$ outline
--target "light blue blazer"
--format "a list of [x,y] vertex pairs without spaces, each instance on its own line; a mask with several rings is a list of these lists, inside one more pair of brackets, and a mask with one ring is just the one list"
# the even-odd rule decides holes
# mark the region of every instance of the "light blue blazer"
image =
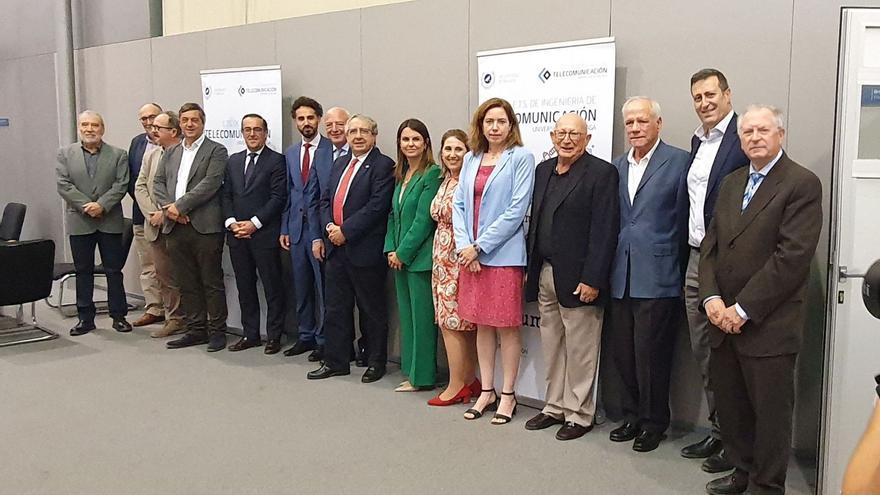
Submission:
[[474,185],[483,155],[470,152],[465,155],[458,185],[454,193],[452,214],[456,248],[460,250],[475,243],[479,245],[481,252],[479,256],[480,263],[490,266],[526,266],[526,247],[523,221],[529,210],[534,184],[535,166],[533,154],[524,148],[518,146],[505,150],[489,177],[481,199],[476,240],[473,236],[474,214]]

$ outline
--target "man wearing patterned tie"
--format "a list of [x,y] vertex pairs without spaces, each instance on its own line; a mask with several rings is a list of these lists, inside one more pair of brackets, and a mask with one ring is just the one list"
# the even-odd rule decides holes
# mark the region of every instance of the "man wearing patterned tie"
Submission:
[[709,482],[706,489],[709,494],[752,493],[784,493],[786,473],[790,456],[795,362],[801,345],[805,313],[804,297],[811,263],[822,227],[821,184],[815,174],[794,162],[783,152],[781,144],[785,134],[782,113],[774,107],[755,105],[748,108],[738,122],[738,135],[750,164],[731,173],[721,184],[714,216],[701,246],[699,273],[700,298],[710,323],[710,372],[727,460],[736,467],[733,473]]
[[380,152],[375,146],[378,127],[372,118],[362,115],[355,115],[346,122],[345,132],[352,154],[340,156],[334,163],[327,185],[323,188],[320,203],[320,220],[329,242],[326,251],[326,307],[324,365],[308,374],[308,379],[322,379],[350,373],[350,347],[354,334],[353,310],[356,304],[361,317],[361,330],[366,342],[366,358],[368,367],[361,380],[366,383],[378,380],[385,374],[388,335],[386,292],[387,266],[383,250],[388,217],[394,185],[393,171],[394,161]]

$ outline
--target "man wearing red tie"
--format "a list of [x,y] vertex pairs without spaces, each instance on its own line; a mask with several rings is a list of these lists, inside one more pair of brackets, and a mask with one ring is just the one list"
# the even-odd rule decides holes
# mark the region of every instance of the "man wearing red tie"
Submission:
[[394,161],[375,147],[378,126],[373,119],[364,115],[355,115],[346,122],[345,133],[352,152],[335,160],[327,185],[321,185],[320,217],[327,239],[325,270],[326,284],[326,306],[324,362],[320,368],[308,373],[308,379],[322,379],[351,373],[349,361],[354,330],[353,310],[356,303],[360,315],[361,330],[366,342],[366,358],[368,367],[361,380],[366,384],[381,379],[386,370],[388,325],[385,287],[387,266],[383,252],[384,240],[394,185],[393,171]]

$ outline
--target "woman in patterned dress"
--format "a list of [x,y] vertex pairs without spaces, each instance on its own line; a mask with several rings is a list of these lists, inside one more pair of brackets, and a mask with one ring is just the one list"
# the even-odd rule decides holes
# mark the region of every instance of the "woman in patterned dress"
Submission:
[[446,350],[449,372],[449,382],[446,389],[437,396],[427,401],[430,406],[445,406],[469,401],[472,395],[480,394],[481,384],[475,379],[476,357],[476,340],[475,325],[460,318],[457,309],[459,267],[455,247],[452,220],[452,198],[457,185],[463,158],[468,149],[466,133],[459,129],[451,129],[442,136],[440,152],[440,166],[444,179],[431,205],[431,215],[437,224],[433,246],[433,261],[432,288],[436,320],[441,332]]

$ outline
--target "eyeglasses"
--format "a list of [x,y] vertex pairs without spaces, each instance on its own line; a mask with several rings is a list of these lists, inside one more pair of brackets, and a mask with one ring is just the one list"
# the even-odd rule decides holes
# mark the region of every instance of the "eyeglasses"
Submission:
[[153,121],[156,116],[157,118],[157,115],[147,115],[143,117],[140,117],[139,120],[144,123]]
[[349,128],[347,132],[348,135],[372,135],[373,133],[371,129],[363,128]]
[[251,127],[246,127],[242,129],[243,134],[260,134],[266,131],[263,128],[259,127],[255,128]]
[[154,124],[147,127],[149,131],[156,131],[160,129],[171,130],[175,128],[171,127],[162,126],[156,125]]
[[556,130],[552,132],[555,138],[559,141],[563,141],[567,137],[574,141],[578,141],[581,137],[585,135],[585,133],[577,131]]

